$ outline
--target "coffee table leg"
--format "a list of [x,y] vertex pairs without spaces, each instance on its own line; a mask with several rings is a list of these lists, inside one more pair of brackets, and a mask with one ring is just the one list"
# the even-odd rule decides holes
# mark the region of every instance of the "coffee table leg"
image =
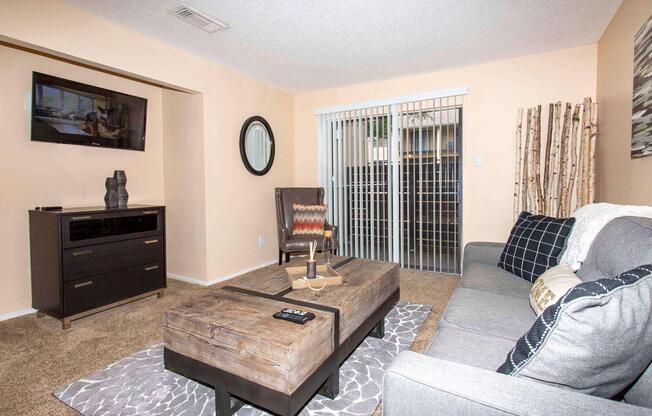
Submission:
[[230,416],[236,413],[240,408],[244,406],[244,402],[238,399],[233,397],[226,391],[220,387],[216,386],[215,389],[215,404],[216,416]]
[[370,336],[376,338],[381,339],[383,338],[385,333],[384,324],[384,320],[385,318],[383,317],[372,330],[370,333]]
[[231,399],[230,394],[221,388],[216,386],[215,389],[215,412],[216,416],[231,416]]
[[339,393],[339,368],[332,373],[318,392],[319,395],[326,397],[330,399],[335,399]]

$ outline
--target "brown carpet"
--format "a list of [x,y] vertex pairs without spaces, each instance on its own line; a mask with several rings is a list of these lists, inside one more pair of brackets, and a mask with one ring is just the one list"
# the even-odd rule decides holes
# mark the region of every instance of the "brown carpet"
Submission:
[[[0,322],[0,415],[74,415],[78,413],[54,399],[51,393],[61,386],[107,366],[125,357],[162,341],[162,314],[166,308],[184,299],[198,295],[210,288],[193,285],[170,279],[163,299],[150,298],[73,322],[72,328],[66,331],[61,330],[60,322],[48,317],[41,318],[31,315]],[[436,325],[451,294],[458,282],[458,277],[420,272],[401,270],[401,299],[433,306],[433,310],[411,348],[416,351],[424,351],[436,330]]]

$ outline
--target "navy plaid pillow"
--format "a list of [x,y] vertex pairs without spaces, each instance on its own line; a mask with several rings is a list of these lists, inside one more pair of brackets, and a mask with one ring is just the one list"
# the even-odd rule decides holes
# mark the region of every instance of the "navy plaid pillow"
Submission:
[[534,215],[524,211],[519,216],[511,232],[507,243],[501,255],[498,267],[527,280],[533,283],[540,275],[550,268],[557,265],[557,259],[564,247],[567,238],[570,233],[575,222],[575,218],[556,218],[540,215]]

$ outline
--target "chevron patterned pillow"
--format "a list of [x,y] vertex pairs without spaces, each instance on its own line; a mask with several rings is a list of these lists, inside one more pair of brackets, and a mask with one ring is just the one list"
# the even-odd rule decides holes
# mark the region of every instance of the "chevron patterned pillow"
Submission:
[[304,235],[323,235],[327,209],[327,205],[311,205],[293,204],[293,227],[292,234],[301,236]]

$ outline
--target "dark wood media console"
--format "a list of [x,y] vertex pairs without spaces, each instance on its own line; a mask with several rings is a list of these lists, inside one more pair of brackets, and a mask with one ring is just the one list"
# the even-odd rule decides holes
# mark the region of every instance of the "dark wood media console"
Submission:
[[71,208],[54,211],[29,210],[32,296],[32,306],[40,317],[46,314],[61,320],[63,329],[69,329],[71,321],[142,298],[155,295],[161,297],[166,286],[165,221],[165,206],[131,205],[123,208],[94,207],[90,208]]

